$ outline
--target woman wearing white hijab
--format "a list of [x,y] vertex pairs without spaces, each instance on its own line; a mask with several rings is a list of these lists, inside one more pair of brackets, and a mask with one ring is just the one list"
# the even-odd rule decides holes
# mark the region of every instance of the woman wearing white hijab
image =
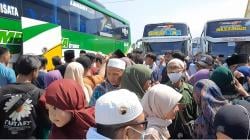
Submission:
[[83,80],[84,70],[83,66],[80,63],[76,62],[72,62],[67,65],[66,70],[64,75],[64,79],[71,79],[76,81],[82,88],[84,92],[85,96],[87,102],[89,103],[90,99],[91,96],[93,91],[92,91],[91,87],[87,86],[89,85],[84,84]]
[[167,127],[168,126],[172,123],[172,119],[174,119],[176,114],[179,110],[178,103],[181,99],[182,95],[172,88],[168,86],[160,84],[158,84],[149,89],[149,90],[144,96],[141,102],[148,122],[147,128],[144,134],[144,138],[147,139],[156,139],[154,140],[166,139],[170,138],[170,135],[168,130]]

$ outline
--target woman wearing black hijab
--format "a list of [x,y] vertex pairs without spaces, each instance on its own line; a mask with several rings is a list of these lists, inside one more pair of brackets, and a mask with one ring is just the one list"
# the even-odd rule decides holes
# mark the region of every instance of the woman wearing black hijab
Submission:
[[217,113],[215,117],[214,124],[214,128],[216,129],[216,133],[217,139],[249,139],[250,137],[250,113],[249,114],[250,108],[250,104],[246,101],[241,101],[236,105],[227,105],[221,108]]

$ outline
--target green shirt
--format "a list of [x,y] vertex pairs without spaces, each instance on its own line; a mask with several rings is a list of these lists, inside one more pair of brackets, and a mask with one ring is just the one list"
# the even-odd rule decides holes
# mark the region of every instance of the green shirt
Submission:
[[[187,128],[184,124],[196,119],[198,115],[198,108],[194,100],[192,95],[193,93],[193,86],[183,82],[182,87],[181,85],[180,89],[176,89],[179,93],[183,95],[183,96],[179,103],[184,104],[185,106],[185,107],[182,111],[182,112],[178,112],[176,115],[176,117],[172,122],[172,124],[168,127],[171,135],[171,139],[175,139],[180,138],[189,139],[191,138],[189,135]],[[184,123],[180,116],[182,114],[185,122]],[[168,85],[172,87],[174,86],[172,85]]]

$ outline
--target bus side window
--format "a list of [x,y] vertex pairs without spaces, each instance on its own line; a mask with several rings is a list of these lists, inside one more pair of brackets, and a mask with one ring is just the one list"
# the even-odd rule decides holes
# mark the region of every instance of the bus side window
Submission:
[[55,14],[54,10],[55,8],[51,3],[43,2],[45,1],[29,0],[23,0],[23,2],[22,3],[24,12],[22,13],[24,14],[23,16],[36,19],[39,20],[48,22],[53,23],[55,22],[54,18],[56,17]]
[[65,29],[69,29],[69,24],[70,26],[69,20],[70,22],[69,17],[69,11],[68,2],[69,4],[68,0],[57,0],[57,13],[56,22],[59,26],[60,24],[62,28]]
[[70,30],[77,31],[81,31],[79,30],[80,26],[79,23],[80,25],[79,19],[79,15],[78,14],[74,12],[70,12]]
[[[97,32],[97,28],[95,20],[95,10],[89,7],[85,6],[85,8],[86,9],[82,9],[72,6],[70,6],[70,29],[76,31],[85,33],[94,34]],[[84,8],[84,5],[80,4],[83,6]]]
[[67,0],[38,0],[40,1],[34,0],[23,0],[22,4],[23,6],[23,16],[35,19],[52,23],[57,24],[62,26],[62,28],[67,29],[69,28],[69,15],[68,11],[69,11],[67,8],[69,3],[68,2]]
[[128,40],[129,30],[128,26],[121,22],[113,18],[112,17],[112,22],[114,26],[114,28],[112,33],[114,34],[112,35],[116,37],[116,39],[121,40]]

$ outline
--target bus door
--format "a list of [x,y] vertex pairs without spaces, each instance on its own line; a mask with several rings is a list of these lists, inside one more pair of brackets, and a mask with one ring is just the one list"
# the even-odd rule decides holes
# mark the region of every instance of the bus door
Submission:
[[53,69],[52,58],[53,56],[57,56],[61,57],[62,55],[62,47],[61,42],[62,38],[61,31],[61,26],[60,26],[46,22],[32,19],[24,17],[22,17],[21,20],[23,36],[23,48],[22,53],[25,54],[38,55],[42,55],[48,59],[48,61],[47,70],[51,70]]

